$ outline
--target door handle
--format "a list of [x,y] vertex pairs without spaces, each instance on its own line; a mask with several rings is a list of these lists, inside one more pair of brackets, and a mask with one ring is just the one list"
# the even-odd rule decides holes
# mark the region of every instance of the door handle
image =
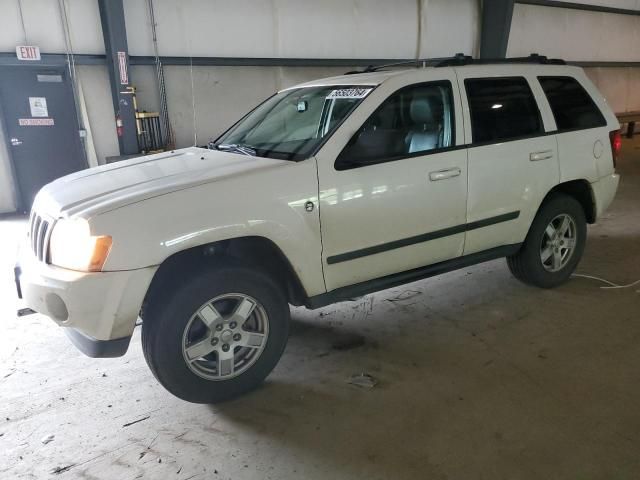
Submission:
[[539,161],[553,158],[554,155],[552,150],[547,150],[543,151],[530,153],[530,161]]
[[437,181],[446,179],[458,176],[461,174],[461,169],[457,167],[446,169],[430,172],[429,177],[431,181]]

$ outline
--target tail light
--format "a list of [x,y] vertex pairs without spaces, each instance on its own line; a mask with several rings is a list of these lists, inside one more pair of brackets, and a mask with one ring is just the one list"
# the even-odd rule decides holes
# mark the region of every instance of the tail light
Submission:
[[609,135],[612,152],[612,154],[614,169],[616,166],[618,157],[621,147],[622,143],[621,130],[615,130],[611,131]]

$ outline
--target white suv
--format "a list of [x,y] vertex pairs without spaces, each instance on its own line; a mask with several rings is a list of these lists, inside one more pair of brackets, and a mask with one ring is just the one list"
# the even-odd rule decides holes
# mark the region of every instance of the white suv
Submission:
[[188,401],[211,403],[236,396],[257,386],[276,365],[288,339],[289,304],[315,308],[503,256],[515,278],[547,289],[567,280],[581,258],[586,241],[586,224],[595,222],[612,200],[620,180],[614,169],[620,143],[619,124],[604,99],[580,69],[535,56],[490,64],[459,56],[418,69],[386,68],[318,80],[285,89],[262,103],[206,148],[194,147],[143,157],[79,172],[46,185],[36,198],[31,215],[29,245],[22,253],[15,275],[27,305],[65,327],[76,346],[92,357],[120,356],[126,352],[138,316],[142,317],[142,345],[148,364],[159,381],[172,393]]

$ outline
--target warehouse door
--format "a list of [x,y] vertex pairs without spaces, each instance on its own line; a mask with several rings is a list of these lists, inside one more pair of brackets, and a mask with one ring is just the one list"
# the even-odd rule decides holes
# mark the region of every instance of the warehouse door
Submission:
[[3,115],[8,147],[12,160],[14,177],[19,195],[19,210],[26,211],[30,209],[36,194],[41,187],[57,178],[88,167],[79,135],[79,127],[71,84],[67,70],[62,67],[57,68],[43,67],[0,67],[0,107]]

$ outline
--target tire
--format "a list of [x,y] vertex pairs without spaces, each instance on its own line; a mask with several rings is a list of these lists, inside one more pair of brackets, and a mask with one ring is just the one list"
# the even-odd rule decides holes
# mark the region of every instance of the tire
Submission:
[[[279,286],[267,274],[245,267],[232,265],[219,267],[212,271],[196,272],[172,291],[156,292],[147,305],[142,330],[142,345],[145,358],[154,376],[169,392],[188,402],[213,404],[234,398],[258,387],[277,364],[284,350],[288,337],[290,312],[288,304]],[[204,356],[209,348],[215,349]]]
[[[521,249],[514,255],[507,258],[507,264],[512,274],[521,281],[527,284],[543,288],[553,288],[566,282],[574,271],[582,256],[585,247],[587,231],[585,213],[579,202],[573,197],[563,194],[554,194],[544,201],[534,219]],[[574,238],[572,251],[565,256],[566,246],[571,244],[569,236],[563,236],[553,241],[548,232],[562,233],[565,218],[569,219],[569,230],[573,229]],[[551,223],[551,230],[546,229]],[[550,250],[552,257],[547,257]]]

